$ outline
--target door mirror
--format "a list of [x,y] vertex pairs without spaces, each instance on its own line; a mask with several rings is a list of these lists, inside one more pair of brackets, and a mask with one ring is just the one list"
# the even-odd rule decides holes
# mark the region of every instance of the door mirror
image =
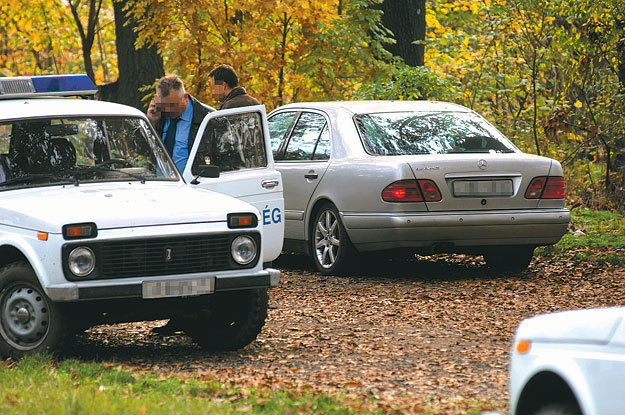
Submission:
[[199,165],[194,168],[194,174],[196,174],[201,177],[210,178],[219,178],[220,174],[220,170],[219,166],[213,165]]

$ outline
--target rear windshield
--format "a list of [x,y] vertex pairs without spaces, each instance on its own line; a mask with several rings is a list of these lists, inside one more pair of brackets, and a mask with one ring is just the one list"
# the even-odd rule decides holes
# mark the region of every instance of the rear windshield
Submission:
[[355,115],[354,119],[366,151],[373,155],[406,155],[429,154],[469,153],[511,153],[516,151],[515,146],[491,125],[476,114],[463,112],[390,112]]

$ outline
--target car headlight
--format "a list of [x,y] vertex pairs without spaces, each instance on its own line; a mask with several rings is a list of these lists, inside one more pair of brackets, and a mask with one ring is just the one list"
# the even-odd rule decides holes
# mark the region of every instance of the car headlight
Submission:
[[95,256],[94,252],[90,249],[86,247],[78,247],[71,251],[68,257],[68,266],[70,271],[75,275],[79,277],[84,277],[91,273],[95,267]]
[[245,235],[241,235],[234,239],[232,243],[231,249],[231,253],[233,258],[238,264],[242,265],[246,265],[252,262],[256,257],[257,253],[257,249],[256,244],[253,238],[249,236]]

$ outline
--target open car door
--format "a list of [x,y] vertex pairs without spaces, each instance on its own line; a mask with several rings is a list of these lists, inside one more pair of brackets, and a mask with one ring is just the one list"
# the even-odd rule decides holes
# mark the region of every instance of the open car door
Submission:
[[198,174],[198,166],[205,165],[219,166],[220,176],[216,178],[197,177],[198,187],[226,194],[243,200],[255,206],[260,212],[260,220],[263,225],[263,262],[269,263],[278,257],[282,248],[284,232],[284,222],[283,213],[284,207],[282,178],[280,173],[275,169],[270,143],[264,104],[217,111],[209,113],[202,122],[190,153],[189,160],[183,173],[186,183],[192,183]]

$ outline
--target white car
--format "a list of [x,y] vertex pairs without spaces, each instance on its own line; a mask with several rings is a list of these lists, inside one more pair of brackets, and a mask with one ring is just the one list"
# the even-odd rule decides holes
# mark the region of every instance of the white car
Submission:
[[625,415],[625,307],[568,311],[542,315],[524,320],[517,329],[511,353],[510,376],[510,413],[514,415],[581,415]]
[[[210,350],[239,349],[254,340],[264,324],[267,313],[268,288],[278,285],[280,272],[267,266],[280,253],[283,235],[281,217],[283,207],[281,177],[273,167],[263,106],[208,113],[199,131],[183,180],[145,115],[132,107],[86,99],[72,99],[59,96],[94,95],[97,87],[84,75],[30,77],[0,78],[0,357],[19,357],[36,352],[57,351],[78,332],[94,324],[177,318],[184,331],[199,344]],[[196,149],[210,137],[213,145],[197,158]]]

